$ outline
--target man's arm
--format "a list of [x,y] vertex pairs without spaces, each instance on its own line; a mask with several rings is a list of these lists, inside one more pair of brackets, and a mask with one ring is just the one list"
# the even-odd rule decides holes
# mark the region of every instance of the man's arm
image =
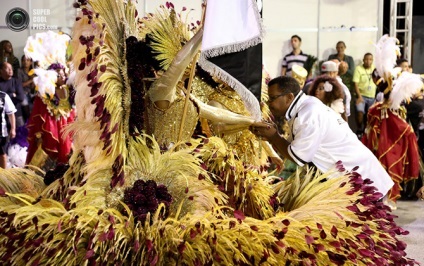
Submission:
[[356,100],[356,104],[363,102],[363,99],[358,86],[358,83],[360,79],[360,75],[358,67],[359,67],[358,65],[355,69],[354,74],[352,79],[354,86],[355,91],[357,99]]
[[353,58],[354,57],[348,56],[347,57],[348,68],[347,73],[348,73],[353,76],[355,68],[355,64]]
[[279,134],[278,133],[277,129],[275,124],[271,124],[263,122],[255,122],[250,128],[251,132],[257,136],[263,138],[265,138],[273,147],[277,152],[279,154],[285,158],[294,161],[288,152],[288,147],[290,144],[286,139]]
[[287,67],[284,67],[283,65],[281,72],[281,76],[285,76],[287,71]]
[[356,104],[358,104],[362,102],[363,102],[363,100],[362,95],[361,95],[359,90],[358,83],[356,82],[354,82],[354,86],[356,95],[357,97]]
[[277,133],[275,135],[271,136],[268,140],[272,145],[277,152],[279,154],[283,156],[283,158],[290,159],[288,160],[295,161],[293,159],[288,152],[288,148],[290,144],[286,139]]
[[16,134],[16,127],[15,116],[13,112],[12,114],[8,114],[8,116],[11,127],[9,134],[10,138],[11,139],[15,138]]
[[15,78],[15,84],[14,82],[15,87],[15,91],[13,94],[11,98],[14,104],[20,103],[24,100],[25,96],[24,90],[23,89],[21,80],[20,80],[17,78]]
[[282,63],[281,76],[285,76],[287,71],[288,64],[287,63],[286,57],[285,55],[282,61]]

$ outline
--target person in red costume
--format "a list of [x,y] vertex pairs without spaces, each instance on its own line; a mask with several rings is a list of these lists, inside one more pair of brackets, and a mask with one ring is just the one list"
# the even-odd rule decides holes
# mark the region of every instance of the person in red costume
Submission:
[[[375,155],[391,177],[395,184],[389,192],[386,202],[392,209],[396,209],[396,201],[400,196],[400,192],[402,189],[401,184],[417,178],[419,174],[419,154],[416,136],[412,128],[405,120],[406,112],[402,107],[398,108],[393,105],[393,96],[399,99],[399,92],[395,95],[390,95],[396,93],[394,90],[388,89],[391,85],[379,76],[376,69],[372,75],[374,81],[377,85],[377,89],[381,92],[385,92],[383,101],[375,103],[368,111],[366,129],[362,141]],[[398,88],[399,91],[405,88]]]
[[[71,136],[63,134],[63,130],[68,124],[73,122],[75,117],[75,113],[69,98],[69,88],[66,84],[65,66],[57,63],[52,65],[47,69],[57,71],[57,80],[54,95],[42,96],[38,94],[35,98],[33,108],[27,126],[29,132],[28,137],[29,146],[26,164],[34,165],[42,168],[46,168],[45,162],[52,164],[59,163],[67,163],[71,151],[72,143]],[[46,154],[49,160],[45,160]],[[36,151],[39,149],[43,151]]]

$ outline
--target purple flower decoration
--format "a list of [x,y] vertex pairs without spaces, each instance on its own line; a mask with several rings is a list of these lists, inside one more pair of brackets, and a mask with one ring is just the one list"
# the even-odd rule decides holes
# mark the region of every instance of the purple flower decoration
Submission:
[[65,68],[62,64],[58,63],[54,63],[50,65],[47,70],[56,70],[60,69],[64,70]]
[[134,216],[135,220],[144,223],[146,220],[148,213],[154,214],[162,202],[165,206],[165,212],[163,213],[161,218],[164,219],[169,215],[169,209],[172,202],[173,198],[169,193],[165,185],[158,185],[155,181],[151,180],[145,181],[141,180],[137,180],[134,184],[132,188],[127,188],[124,193],[124,201],[132,211]]

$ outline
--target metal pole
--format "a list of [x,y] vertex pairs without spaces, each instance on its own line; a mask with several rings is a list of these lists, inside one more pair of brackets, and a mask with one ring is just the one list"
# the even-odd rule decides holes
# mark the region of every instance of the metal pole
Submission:
[[390,21],[390,36],[392,37],[396,37],[396,33],[397,13],[397,1],[395,0],[390,0],[391,4]]
[[404,48],[406,49],[405,54],[407,60],[411,63],[412,55],[411,56],[412,50],[412,28],[413,12],[412,14],[413,8],[413,0],[409,0],[411,1],[406,5],[408,6],[407,15],[405,23],[407,28],[407,33],[406,31],[407,36],[405,36],[405,42],[407,42],[407,46]]
[[378,3],[378,13],[377,24],[378,30],[376,38],[375,43],[377,43],[379,39],[383,34],[383,30],[384,26],[383,24],[384,16],[384,0],[379,0]]
[[318,6],[317,11],[318,9],[317,22],[317,57],[319,61],[320,59],[320,38],[321,28],[320,24],[321,6],[321,0],[318,0]]

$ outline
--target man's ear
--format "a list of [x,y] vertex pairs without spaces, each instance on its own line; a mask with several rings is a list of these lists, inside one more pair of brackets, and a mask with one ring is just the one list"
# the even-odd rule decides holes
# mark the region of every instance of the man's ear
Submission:
[[287,97],[288,102],[292,102],[293,101],[295,97],[293,93],[289,93],[288,92]]

